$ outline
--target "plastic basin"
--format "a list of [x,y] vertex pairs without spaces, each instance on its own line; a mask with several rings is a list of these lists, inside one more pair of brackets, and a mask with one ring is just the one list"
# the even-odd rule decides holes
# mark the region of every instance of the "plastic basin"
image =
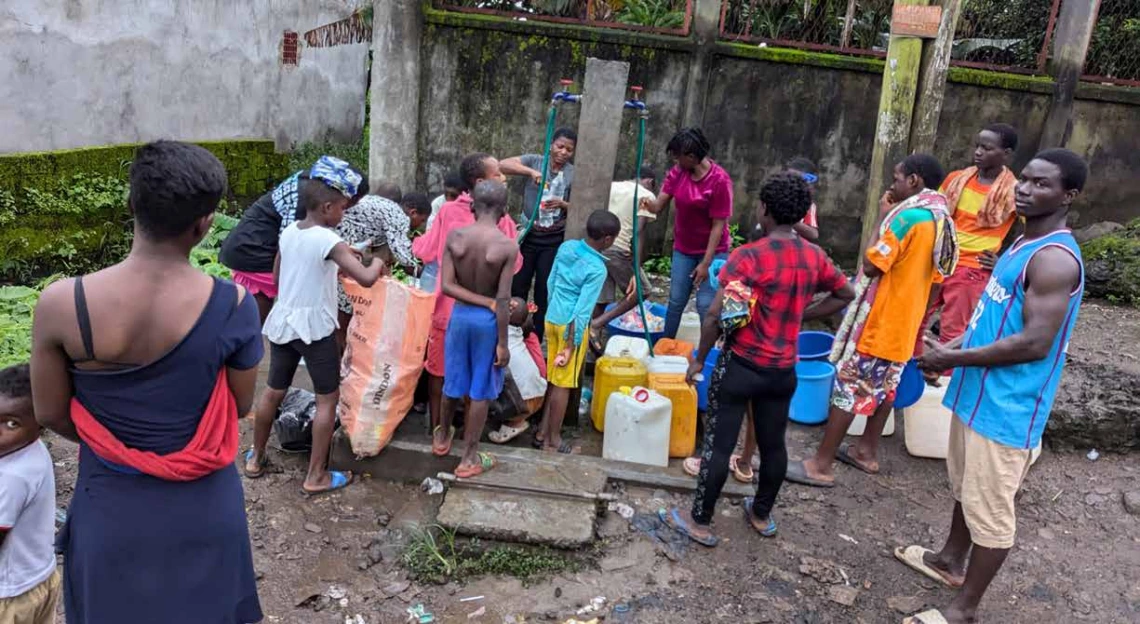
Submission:
[[917,403],[922,396],[925,388],[925,381],[921,372],[918,367],[917,360],[911,359],[902,371],[896,392],[894,408],[899,409],[904,409]]
[[792,399],[789,417],[793,422],[810,425],[820,424],[827,420],[833,378],[836,370],[829,362],[814,360],[802,360],[796,364],[797,387]]
[[[611,336],[617,335],[644,338],[645,334],[644,330],[637,330],[633,331],[624,329],[619,325],[619,319],[614,319],[606,326]],[[646,301],[645,304],[646,312],[664,318],[667,310],[666,306],[659,304]],[[664,335],[664,331],[659,332],[650,332],[651,346]],[[606,307],[607,311],[617,304],[612,304]]]
[[816,331],[800,331],[798,338],[798,356],[800,361],[820,361],[827,360],[831,352],[834,341],[834,336],[828,332]]

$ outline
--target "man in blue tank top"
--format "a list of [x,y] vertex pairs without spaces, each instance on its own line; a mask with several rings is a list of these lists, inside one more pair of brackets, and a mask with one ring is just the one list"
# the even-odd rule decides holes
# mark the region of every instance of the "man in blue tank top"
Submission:
[[1025,233],[999,260],[963,336],[946,346],[930,340],[921,362],[926,370],[955,370],[943,404],[953,412],[947,463],[955,503],[948,540],[938,554],[917,545],[895,550],[895,555],[908,566],[959,591],[946,609],[928,611],[903,621],[914,623],[937,622],[973,622],[978,604],[1015,542],[1015,496],[1031,464],[1031,450],[1038,445],[1056,394],[1083,292],[1084,272],[1078,245],[1065,225],[1070,206],[1083,187],[1088,173],[1087,164],[1077,155],[1064,149],[1050,149],[1040,152],[1022,171],[1015,191],[1016,210],[1025,220]]

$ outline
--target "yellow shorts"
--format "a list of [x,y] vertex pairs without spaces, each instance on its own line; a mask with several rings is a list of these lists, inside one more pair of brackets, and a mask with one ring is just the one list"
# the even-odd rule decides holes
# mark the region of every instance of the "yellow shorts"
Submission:
[[56,606],[61,594],[61,576],[58,568],[50,577],[23,594],[10,598],[0,599],[0,622],[7,624],[53,624],[55,617]]
[[581,341],[573,351],[569,360],[565,366],[559,367],[555,365],[555,357],[571,343],[567,336],[567,326],[545,322],[545,336],[547,347],[547,357],[548,383],[561,388],[574,389],[579,387],[582,369],[586,358],[589,338],[589,328],[584,333]]
[[1004,446],[982,436],[967,426],[956,416],[952,415],[947,464],[953,497],[961,504],[965,520],[974,544],[990,549],[1008,549],[1014,545],[1016,530],[1015,497],[1031,465],[1031,450]]

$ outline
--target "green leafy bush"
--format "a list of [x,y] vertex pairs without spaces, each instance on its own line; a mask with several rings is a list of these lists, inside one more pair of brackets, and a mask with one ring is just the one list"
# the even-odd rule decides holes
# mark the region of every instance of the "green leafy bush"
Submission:
[[23,286],[0,286],[0,368],[29,361],[31,347],[33,311],[43,288],[61,276],[53,276],[42,281],[33,287]]
[[1081,245],[1086,273],[1086,292],[1089,296],[1103,298],[1112,302],[1133,305],[1140,305],[1140,219],[1135,219],[1123,229],[1091,240]]

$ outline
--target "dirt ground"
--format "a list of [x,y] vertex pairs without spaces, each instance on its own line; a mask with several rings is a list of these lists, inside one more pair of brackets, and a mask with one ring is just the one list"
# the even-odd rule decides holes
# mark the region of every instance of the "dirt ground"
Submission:
[[[417,487],[365,479],[340,493],[306,502],[297,491],[304,471],[304,456],[272,455],[281,472],[244,484],[265,622],[288,624],[387,624],[407,621],[407,607],[420,603],[441,622],[564,622],[596,597],[631,604],[630,622],[677,623],[727,622],[846,623],[898,622],[906,614],[948,602],[951,592],[902,566],[891,557],[893,547],[915,543],[937,547],[946,534],[951,506],[943,461],[912,458],[905,452],[900,422],[897,433],[883,442],[882,475],[868,476],[840,466],[838,488],[822,491],[787,484],[775,509],[781,535],[765,540],[744,525],[738,501],[721,500],[714,527],[723,540],[716,550],[689,545],[671,562],[650,539],[612,511],[599,519],[599,533],[605,537],[592,564],[578,572],[559,574],[525,588],[514,578],[486,577],[442,586],[413,583],[398,559],[413,527],[431,525],[441,497],[423,494]],[[983,603],[980,622],[1140,622],[1140,518],[1129,514],[1122,503],[1123,492],[1140,491],[1140,466],[1135,455],[1105,455],[1091,462],[1082,451],[1054,452],[1048,449],[1032,470],[1019,499],[1019,541]],[[1140,316],[1136,311],[1095,304],[1085,306],[1072,349],[1076,357],[1102,357],[1105,353],[1140,370]],[[49,435],[56,466],[60,506],[68,502],[75,478],[75,446]],[[616,486],[625,503],[649,513],[666,504],[689,504],[690,496]],[[802,458],[822,435],[821,429],[793,426],[788,436],[791,457]],[[1138,350],[1130,359],[1121,351]]]

